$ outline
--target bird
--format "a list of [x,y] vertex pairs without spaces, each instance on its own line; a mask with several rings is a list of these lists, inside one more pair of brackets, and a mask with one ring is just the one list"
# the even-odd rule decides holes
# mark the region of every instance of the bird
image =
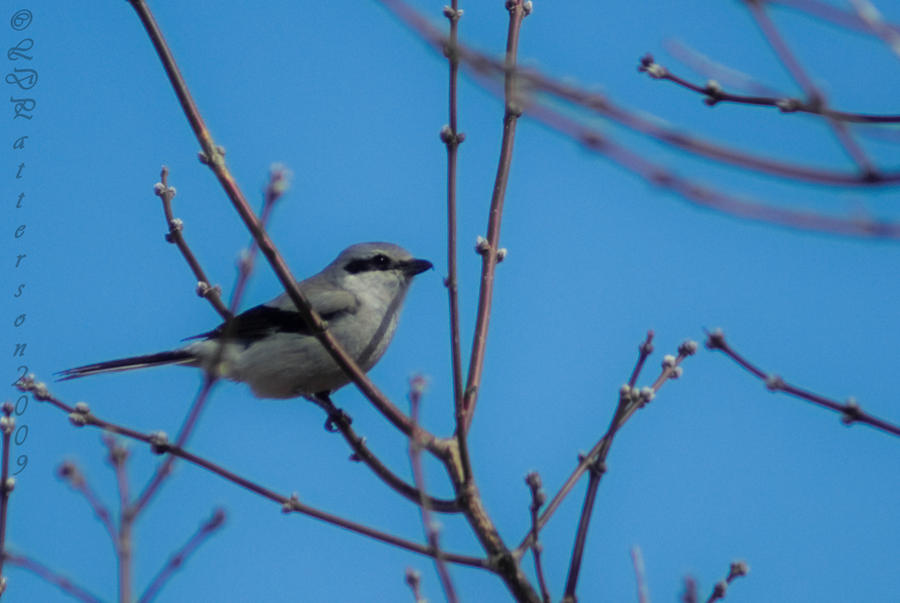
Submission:
[[[194,341],[177,349],[78,366],[58,372],[60,381],[100,374],[167,365],[197,367],[236,382],[245,383],[257,398],[326,397],[351,381],[317,339],[287,294],[283,293],[268,302],[246,310],[212,330],[185,339]],[[384,354],[395,332],[406,294],[414,277],[434,266],[427,260],[415,258],[403,248],[390,242],[357,243],[345,249],[322,271],[298,283],[299,288],[314,309],[327,323],[328,330],[363,371],[368,372]]]

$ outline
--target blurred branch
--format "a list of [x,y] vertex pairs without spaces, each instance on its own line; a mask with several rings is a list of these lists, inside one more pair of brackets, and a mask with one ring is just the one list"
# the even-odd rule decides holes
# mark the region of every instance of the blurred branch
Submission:
[[10,565],[14,565],[32,573],[36,575],[45,581],[56,586],[65,593],[71,597],[87,603],[102,603],[102,599],[92,594],[83,588],[75,584],[66,577],[33,559],[26,556],[5,551],[2,556]]
[[[209,471],[258,495],[280,504],[284,513],[297,512],[392,545],[427,556],[434,557],[429,548],[368,527],[325,512],[300,502],[296,495],[286,496],[279,494],[174,444],[169,443],[167,436],[162,432],[147,434],[103,420],[93,414],[86,403],[80,402],[73,407],[61,401],[50,393],[45,383],[37,381],[30,375],[18,381],[17,388],[24,392],[30,392],[36,401],[47,402],[68,414],[70,422],[77,426],[92,426],[149,444],[153,453],[174,455]],[[445,559],[449,562],[485,569],[489,568],[489,561],[477,558],[445,552]]]
[[749,571],[748,565],[744,561],[731,562],[729,573],[727,577],[716,584],[713,591],[707,601],[707,603],[713,603],[716,601],[724,599],[729,585],[738,577],[746,576]]
[[[794,9],[809,15],[850,30],[872,35],[878,35],[871,27],[869,23],[854,12],[849,11],[818,0],[757,0],[772,5],[778,5]],[[900,34],[900,26],[884,22],[882,27],[891,32]]]
[[[804,90],[809,103],[827,106],[824,94],[815,84],[793,52],[766,11],[765,5],[760,3],[756,0],[743,0],[764,36],[782,64],[789,72],[797,84]],[[867,156],[864,150],[856,141],[843,122],[830,117],[827,113],[823,112],[826,122],[846,152],[857,165],[863,177],[870,175],[877,175],[878,170]]]
[[670,81],[684,88],[703,95],[705,104],[712,107],[721,102],[728,102],[741,104],[774,107],[785,113],[806,113],[825,116],[838,120],[855,123],[900,123],[900,115],[884,115],[853,113],[833,110],[820,102],[812,102],[790,97],[754,96],[728,93],[716,81],[709,81],[703,86],[693,83],[673,73],[667,68],[657,63],[652,55],[646,54],[640,61],[639,71],[646,73],[653,79]]
[[646,581],[645,566],[640,547],[634,546],[631,550],[631,554],[637,587],[638,603],[650,603],[649,591]]
[[531,3],[520,0],[508,0],[506,6],[509,12],[509,18],[504,65],[504,91],[503,96],[505,104],[501,148],[488,217],[487,238],[480,240],[476,249],[482,255],[482,266],[477,315],[463,405],[465,414],[464,432],[468,432],[473,418],[481,380],[491,308],[496,265],[500,259],[499,241],[503,207],[514,145],[516,125],[523,111],[518,98],[515,66],[517,61],[518,43],[522,21],[531,11]]
[[426,490],[424,470],[421,458],[423,443],[419,441],[419,413],[422,397],[427,384],[426,378],[420,375],[416,375],[410,379],[409,399],[411,407],[410,415],[413,421],[413,433],[409,440],[409,455],[415,487],[421,495],[419,508],[426,539],[433,553],[436,570],[448,603],[457,603],[458,599],[454,585],[444,558],[444,554],[440,547],[440,537],[438,525],[431,515],[431,510],[428,499],[425,495]]
[[86,478],[78,466],[72,461],[62,462],[57,470],[57,475],[64,480],[75,490],[83,495],[94,513],[103,525],[108,533],[112,545],[115,551],[117,540],[117,531],[113,523],[109,509],[99,498],[88,483]]
[[221,300],[221,287],[217,285],[213,286],[199,262],[188,245],[182,233],[183,229],[183,221],[175,217],[172,208],[172,201],[176,194],[176,189],[168,184],[168,166],[162,166],[160,182],[155,185],[154,192],[161,200],[169,231],[166,235],[166,241],[176,245],[188,264],[198,281],[196,291],[198,295],[208,300],[213,307],[225,321],[230,319],[232,315]]
[[138,600],[138,603],[147,603],[155,598],[177,570],[181,568],[187,558],[207,540],[217,530],[223,525],[226,517],[225,512],[222,508],[217,508],[209,519],[203,523],[184,545],[171,556],[166,564],[156,576]]
[[2,459],[0,469],[0,598],[5,591],[7,583],[5,574],[3,572],[3,565],[6,558],[6,538],[9,498],[15,484],[15,479],[9,475],[9,465],[11,438],[15,426],[14,407],[11,402],[5,401],[2,405],[2,417],[0,417],[0,445],[2,445]]
[[900,222],[883,221],[864,217],[835,217],[815,212],[784,209],[753,200],[724,193],[681,177],[660,164],[649,160],[646,155],[632,151],[596,130],[592,130],[558,112],[550,110],[545,107],[534,106],[530,108],[528,114],[542,123],[578,141],[585,148],[601,154],[626,169],[642,177],[652,184],[675,193],[692,204],[743,219],[749,219],[800,230],[807,230],[847,236],[892,239],[900,239]]
[[[460,44],[458,51],[460,60],[478,76],[481,84],[491,92],[499,94],[494,78],[503,76],[505,81],[513,74],[519,88],[517,99],[526,114],[584,143],[584,133],[588,132],[599,140],[606,136],[579,124],[576,134],[567,129],[562,129],[535,114],[538,110],[543,115],[562,113],[545,100],[533,100],[536,92],[543,92],[611,120],[624,127],[670,146],[723,163],[793,180],[838,186],[867,187],[900,183],[900,171],[880,171],[873,173],[843,172],[772,159],[767,156],[751,154],[689,135],[660,123],[658,118],[648,117],[615,104],[603,94],[590,92],[583,88],[546,75],[537,70],[510,67],[504,62]],[[415,31],[437,51],[447,42],[445,36],[416,11],[400,0],[381,0],[394,14]]]
[[734,68],[715,61],[696,49],[676,38],[663,40],[663,46],[669,55],[699,75],[707,79],[714,79],[720,84],[740,90],[751,92],[756,96],[769,96],[779,98],[785,96],[775,88],[757,79]]
[[840,413],[842,422],[848,425],[855,423],[863,423],[893,435],[900,437],[900,427],[866,413],[852,397],[844,403],[815,394],[788,383],[779,376],[766,373],[737,352],[727,343],[724,333],[720,330],[716,330],[708,334],[706,345],[708,349],[721,351],[738,364],[764,382],[767,388],[773,392],[781,391],[793,396]]
[[103,440],[108,449],[108,459],[114,470],[120,502],[120,513],[118,533],[115,541],[118,565],[119,599],[120,603],[132,603],[132,577],[133,543],[132,536],[134,523],[136,515],[128,512],[130,503],[130,499],[126,466],[128,455],[127,449],[116,441],[115,437],[109,434],[104,434]]
[[[268,180],[264,190],[262,210],[259,218],[259,222],[262,229],[266,228],[270,220],[272,211],[276,203],[290,187],[291,172],[283,165],[273,163],[270,167]],[[231,296],[230,306],[232,313],[236,313],[240,306],[244,291],[254,268],[256,258],[259,247],[255,239],[251,238],[250,244],[246,252],[242,254],[238,263],[239,271],[237,281]]]
[[414,603],[427,603],[427,599],[422,595],[421,588],[421,573],[412,568],[407,568],[405,575],[405,580],[410,588],[414,598]]
[[[696,342],[686,341],[679,346],[677,356],[666,355],[663,360],[661,373],[651,386],[639,389],[629,384],[624,384],[619,390],[619,401],[609,428],[602,438],[597,442],[588,454],[580,456],[579,464],[541,514],[538,523],[538,529],[542,529],[585,471],[591,469],[597,483],[605,470],[605,459],[617,432],[635,412],[647,404],[666,381],[680,377],[682,371],[681,362],[696,352],[697,346]],[[573,553],[573,563],[570,569],[575,568],[574,557],[578,550],[578,541],[584,539],[590,515],[589,506],[583,505],[582,521],[576,539],[576,547]],[[639,366],[644,366],[640,357],[650,353],[653,347],[648,344],[652,337],[652,330],[639,349],[640,354],[638,362]],[[514,552],[519,558],[526,548],[532,545],[532,535],[530,531]]]
[[879,10],[868,0],[851,0],[857,15],[866,23],[873,34],[880,38],[890,49],[897,57],[900,57],[900,31],[885,22]]

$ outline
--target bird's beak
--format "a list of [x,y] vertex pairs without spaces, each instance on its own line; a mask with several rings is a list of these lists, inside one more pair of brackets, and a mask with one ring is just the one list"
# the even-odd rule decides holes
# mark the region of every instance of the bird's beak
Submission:
[[402,269],[405,274],[411,277],[421,273],[433,267],[432,262],[422,259],[412,259],[404,262]]

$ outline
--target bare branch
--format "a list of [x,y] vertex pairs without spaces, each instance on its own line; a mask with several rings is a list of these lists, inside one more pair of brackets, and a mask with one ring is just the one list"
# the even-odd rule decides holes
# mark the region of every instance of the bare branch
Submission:
[[731,562],[729,573],[727,577],[716,584],[710,596],[707,600],[707,603],[712,603],[724,599],[729,585],[738,577],[746,576],[749,571],[749,566],[743,561]]
[[[857,14],[818,0],[758,0],[769,4],[785,6],[853,31],[868,34],[875,34],[869,24]],[[883,27],[892,32],[900,34],[900,26],[884,22]]]
[[534,559],[535,569],[544,603],[551,603],[551,596],[545,580],[541,559],[541,555],[543,548],[539,538],[539,532],[538,521],[540,508],[547,499],[542,487],[542,481],[539,475],[535,470],[526,476],[525,481],[529,488],[531,495],[531,503],[529,507],[531,518],[531,532],[532,540],[530,548]]
[[15,484],[15,479],[9,475],[9,462],[11,442],[11,437],[15,427],[14,405],[6,400],[2,405],[2,417],[0,417],[0,440],[2,447],[2,458],[0,472],[0,597],[6,589],[6,578],[3,572],[3,564],[6,557],[6,538],[9,498]]
[[634,546],[631,550],[632,561],[636,579],[638,599],[638,603],[650,603],[649,590],[646,581],[645,567],[643,558],[640,547]]
[[835,217],[815,212],[784,209],[747,198],[727,194],[681,177],[660,164],[649,160],[646,156],[630,150],[599,131],[590,129],[562,114],[542,106],[531,106],[528,111],[529,116],[574,139],[588,149],[602,154],[607,158],[651,183],[678,195],[692,204],[743,219],[755,220],[795,229],[815,231],[846,236],[892,239],[900,239],[900,223],[863,217]]
[[138,603],[147,603],[155,598],[166,583],[183,565],[190,555],[215,533],[224,523],[226,515],[224,509],[218,507],[209,519],[202,524],[184,545],[173,554],[165,565],[159,572],[138,600]]
[[407,568],[405,575],[405,579],[411,590],[414,598],[414,603],[427,603],[427,599],[422,596],[421,589],[421,573],[411,568]]
[[456,603],[458,599],[454,585],[444,558],[444,554],[440,547],[439,528],[436,522],[432,518],[428,499],[425,495],[426,489],[424,471],[421,459],[421,451],[424,444],[418,440],[420,436],[419,425],[419,413],[422,397],[427,384],[426,378],[418,374],[410,379],[409,399],[411,406],[411,417],[414,425],[413,434],[409,441],[409,454],[414,480],[415,488],[421,493],[420,506],[421,517],[427,541],[433,552],[435,565],[444,593],[448,603]]
[[353,450],[351,460],[364,462],[384,483],[409,500],[420,505],[423,496],[433,510],[443,513],[457,513],[461,510],[458,501],[434,498],[422,492],[416,487],[409,484],[392,472],[367,446],[365,438],[358,435],[352,427],[352,423],[349,417],[341,410],[334,406],[330,398],[319,395],[307,398],[328,413],[328,419],[326,425],[327,430],[339,430]]
[[[743,0],[747,7],[765,37],[781,62],[804,91],[810,103],[826,105],[825,97],[822,91],[816,86],[799,61],[794,55],[786,41],[768,15],[765,6],[756,0]],[[842,122],[825,115],[826,121],[847,153],[857,165],[863,174],[875,174],[877,170],[862,148],[855,140]]]
[[731,347],[726,341],[724,333],[720,330],[716,330],[708,334],[706,345],[708,349],[721,351],[738,364],[764,382],[767,388],[773,392],[783,392],[836,412],[840,413],[842,422],[849,426],[855,423],[863,423],[890,434],[900,437],[900,426],[896,425],[875,417],[862,410],[854,398],[850,398],[844,403],[813,393],[788,383],[779,376],[767,373],[757,367]]
[[734,94],[726,91],[714,80],[707,81],[703,86],[691,82],[673,73],[667,68],[656,62],[652,55],[646,54],[640,61],[639,71],[647,73],[652,79],[670,81],[684,88],[704,96],[704,103],[711,107],[723,102],[735,103],[749,105],[774,107],[785,113],[804,113],[824,116],[832,119],[854,123],[877,124],[900,123],[900,115],[885,115],[854,113],[834,110],[821,102],[814,102],[786,96],[767,96]]
[[654,337],[654,333],[653,330],[648,330],[646,338],[639,347],[639,355],[636,364],[628,381],[629,386],[634,387],[639,377],[647,358],[653,353],[654,349],[652,342]]
[[466,136],[458,131],[457,116],[457,94],[459,63],[457,52],[458,42],[458,24],[463,12],[458,6],[458,0],[452,0],[451,6],[444,8],[444,14],[449,22],[449,40],[444,52],[448,59],[449,67],[448,103],[449,111],[449,124],[441,130],[441,138],[445,145],[447,153],[447,239],[448,273],[444,283],[448,290],[449,306],[451,359],[453,383],[455,419],[456,423],[455,433],[464,482],[471,479],[471,463],[469,457],[465,425],[467,420],[464,402],[458,291],[457,264],[457,220],[456,197],[458,148]]
[[[696,352],[697,344],[692,341],[687,341],[679,346],[677,357],[669,355],[664,357],[661,373],[652,386],[638,389],[627,384],[623,385],[619,393],[619,401],[609,428],[602,438],[597,442],[588,454],[580,456],[578,465],[541,514],[537,528],[542,529],[585,471],[591,469],[593,474],[597,474],[597,482],[605,469],[605,459],[616,433],[635,412],[647,404],[655,395],[664,383],[681,375],[681,362]],[[515,555],[521,557],[525,549],[531,545],[532,536],[530,531],[515,550]],[[588,512],[586,505],[583,509],[583,514]],[[640,349],[642,355],[645,350]]]
[[[284,496],[224,468],[177,445],[171,444],[163,432],[147,434],[100,419],[91,412],[87,404],[80,402],[74,407],[65,404],[50,393],[45,383],[37,381],[30,375],[18,381],[17,386],[21,391],[30,392],[37,401],[47,402],[68,414],[70,422],[77,426],[91,426],[115,433],[149,444],[153,453],[174,455],[209,471],[258,495],[278,503],[286,513],[297,512],[392,545],[433,558],[430,548],[325,512],[300,502],[296,495]],[[445,559],[449,562],[485,569],[491,567],[487,560],[451,553],[444,553]]]
[[[534,100],[535,92],[544,92],[616,122],[624,127],[670,146],[723,163],[793,180],[838,186],[869,187],[876,185],[892,185],[900,183],[900,171],[846,172],[815,167],[772,159],[768,156],[752,154],[692,136],[662,124],[658,120],[618,106],[603,94],[589,92],[582,88],[551,77],[533,69],[512,68],[488,55],[460,45],[458,51],[460,60],[476,75],[479,82],[490,91],[500,95],[495,79],[502,75],[505,81],[513,74],[520,90],[517,99],[524,113],[586,144],[583,136],[575,133],[588,133],[597,141],[603,141],[606,148],[612,145],[603,134],[580,125],[575,131],[557,127],[561,113],[553,110],[548,101]],[[445,37],[424,18],[401,0],[382,0],[380,1],[438,51],[446,42]],[[547,115],[557,115],[557,120],[546,120]],[[601,145],[587,144],[599,150]]]
[[133,546],[132,533],[136,514],[129,512],[130,499],[126,467],[128,452],[126,448],[118,443],[113,435],[104,434],[103,440],[108,449],[108,460],[114,469],[119,496],[120,506],[120,513],[119,526],[115,540],[118,568],[119,598],[120,603],[131,603],[132,597],[132,574]]
[[45,581],[56,586],[69,596],[87,603],[102,603],[102,599],[92,594],[66,577],[43,564],[27,556],[6,551],[3,554],[3,559],[11,565],[19,567],[36,575]]
[[116,548],[117,538],[117,531],[112,520],[111,514],[108,508],[90,486],[83,473],[75,463],[71,461],[66,461],[61,463],[57,470],[57,475],[64,480],[75,490],[84,496],[94,513],[104,526],[109,536],[114,549]]
[[176,245],[184,257],[198,281],[196,290],[199,296],[206,298],[223,319],[230,319],[233,315],[225,306],[221,298],[221,287],[212,285],[204,270],[188,245],[182,233],[183,229],[183,223],[181,219],[173,217],[172,201],[176,194],[176,189],[168,184],[168,168],[163,166],[161,172],[161,181],[154,186],[154,192],[161,200],[169,231],[166,235],[166,241]]
[[895,28],[888,25],[884,20],[879,10],[868,0],[851,0],[855,10],[860,19],[866,23],[873,34],[880,38],[891,50],[900,59],[900,32]]
[[508,0],[509,19],[504,66],[504,97],[505,105],[500,154],[489,212],[487,238],[477,249],[482,257],[482,267],[477,315],[464,400],[464,409],[466,416],[464,431],[468,432],[475,410],[483,367],[491,309],[495,272],[500,250],[499,242],[504,200],[512,157],[517,121],[523,110],[518,99],[515,67],[517,58],[519,35],[523,19],[527,15],[526,4],[530,7],[530,2],[526,3],[519,0]]

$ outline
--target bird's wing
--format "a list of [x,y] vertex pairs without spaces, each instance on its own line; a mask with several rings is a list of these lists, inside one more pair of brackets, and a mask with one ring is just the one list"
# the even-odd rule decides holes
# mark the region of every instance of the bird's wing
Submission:
[[[230,340],[249,342],[262,338],[277,332],[312,335],[312,331],[297,311],[294,305],[285,294],[267,303],[249,309],[213,330],[190,337],[185,339],[197,339],[202,338],[215,339],[223,336]],[[346,290],[336,289],[324,289],[307,292],[310,303],[324,320],[332,320],[341,314],[355,312],[357,304],[355,296]]]

